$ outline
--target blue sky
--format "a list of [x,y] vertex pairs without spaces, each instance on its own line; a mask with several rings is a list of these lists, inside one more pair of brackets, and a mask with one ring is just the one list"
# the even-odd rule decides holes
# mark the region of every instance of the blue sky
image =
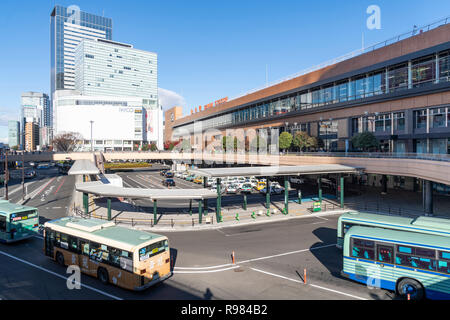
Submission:
[[[25,91],[50,92],[50,13],[55,4],[66,6],[76,4],[84,11],[113,18],[113,40],[134,44],[135,48],[158,53],[159,86],[164,109],[183,102],[185,115],[193,108],[227,96],[231,98],[252,89],[266,85],[266,65],[270,83],[312,66],[361,48],[363,33],[366,46],[389,38],[412,29],[414,25],[420,26],[450,15],[450,0],[425,1],[421,0],[314,0],[269,1],[263,0],[220,1],[120,0],[34,0],[25,1],[1,0],[0,5],[0,28],[2,43],[0,54],[0,141],[7,139],[7,120],[17,120],[20,112],[20,94]],[[381,30],[369,30],[366,26],[367,15],[366,10],[369,5],[378,5],[381,10]]]

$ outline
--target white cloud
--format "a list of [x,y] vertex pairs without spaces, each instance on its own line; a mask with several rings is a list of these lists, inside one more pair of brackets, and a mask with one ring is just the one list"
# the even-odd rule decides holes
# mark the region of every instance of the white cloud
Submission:
[[162,106],[163,110],[166,110],[171,108],[175,106],[185,106],[186,104],[184,97],[173,91],[161,88],[158,88],[158,92],[160,103]]

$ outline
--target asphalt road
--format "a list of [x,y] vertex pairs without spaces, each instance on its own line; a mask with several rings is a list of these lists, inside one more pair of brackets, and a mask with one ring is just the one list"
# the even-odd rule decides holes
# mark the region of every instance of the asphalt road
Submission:
[[[315,299],[319,300],[330,299],[393,299],[393,293],[378,289],[370,289],[364,285],[341,278],[342,258],[341,252],[335,247],[337,216],[299,218],[287,221],[199,231],[165,233],[169,238],[175,268],[173,276],[164,282],[143,292],[132,292],[110,285],[103,285],[93,277],[82,275],[82,289],[69,290],[66,285],[67,271],[42,253],[42,238],[38,236],[22,242],[8,245],[0,244],[0,299],[217,299]],[[74,185],[73,177],[59,175],[56,169],[39,170],[37,177],[27,181],[29,200],[26,204],[39,208],[42,223],[49,219],[65,216]],[[136,172],[131,174],[122,174],[125,185],[147,187],[151,185],[161,187],[157,181],[162,178],[158,172]],[[11,201],[19,201],[22,197],[21,180],[17,179],[9,184],[9,193]],[[200,188],[202,186],[179,180],[178,187]],[[230,196],[223,199],[231,204],[240,196]],[[234,250],[237,264],[232,264],[231,255]],[[305,268],[307,284],[303,279]],[[265,198],[256,193],[255,197]]]
[[[341,253],[335,246],[337,216],[330,216],[319,218],[315,217],[265,224],[227,228],[206,231],[172,232],[166,234],[169,238],[175,268],[173,276],[164,282],[143,292],[132,292],[110,285],[103,285],[94,278],[82,274],[82,290],[67,290],[65,269],[42,254],[42,239],[37,237],[17,244],[0,246],[0,299],[201,299],[315,299],[322,300],[357,299],[393,299],[393,294],[381,289],[370,289],[363,285],[341,278],[339,274],[342,266]],[[234,250],[236,261],[235,266],[231,262],[231,254]],[[307,284],[303,283],[304,268],[307,270]]]

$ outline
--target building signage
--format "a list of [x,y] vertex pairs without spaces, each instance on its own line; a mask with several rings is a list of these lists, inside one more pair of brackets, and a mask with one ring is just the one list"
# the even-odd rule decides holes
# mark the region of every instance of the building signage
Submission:
[[125,112],[129,113],[130,112],[134,112],[134,108],[119,108],[119,112]]
[[[203,109],[205,110],[212,107],[217,107],[219,105],[228,101],[228,97],[225,97],[210,103],[203,106]],[[199,106],[199,112],[200,110],[201,112],[202,106]],[[197,110],[196,111],[197,113]]]

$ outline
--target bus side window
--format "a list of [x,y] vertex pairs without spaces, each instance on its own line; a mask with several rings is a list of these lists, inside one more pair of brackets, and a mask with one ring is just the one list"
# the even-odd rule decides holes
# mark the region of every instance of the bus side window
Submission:
[[374,251],[373,246],[374,248],[374,243],[373,241],[369,241],[357,239],[353,239],[352,252],[352,256],[354,257],[372,260],[374,260]]
[[393,255],[392,256],[393,251],[393,247],[389,246],[381,245],[377,245],[377,260],[381,262],[392,263],[392,259]]
[[445,261],[438,261],[438,271],[441,272],[445,273],[450,274],[450,266],[449,262]]
[[0,231],[5,232],[6,232],[6,216],[0,215]]
[[81,253],[84,255],[89,255],[90,250],[89,249],[89,242],[86,240],[80,240],[80,245]]

